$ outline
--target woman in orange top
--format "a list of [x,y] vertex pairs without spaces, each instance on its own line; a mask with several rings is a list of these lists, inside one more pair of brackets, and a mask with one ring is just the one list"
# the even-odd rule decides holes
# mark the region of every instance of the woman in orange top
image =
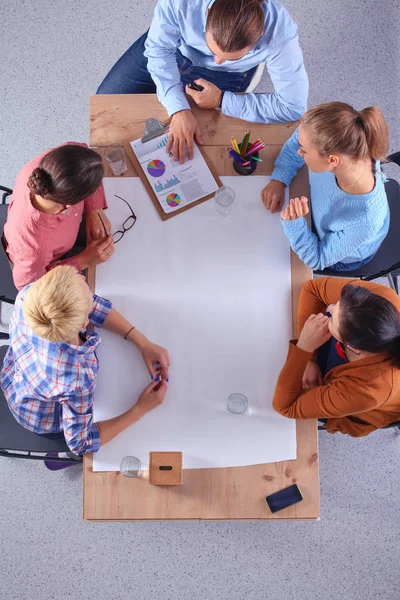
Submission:
[[339,431],[355,437],[364,436],[377,429],[400,420],[400,298],[388,287],[371,282],[330,277],[308,281],[301,291],[298,318],[298,329],[301,333],[298,341],[290,341],[287,359],[278,379],[273,401],[274,410],[285,416],[298,419],[317,418],[326,420],[325,428],[331,433]]

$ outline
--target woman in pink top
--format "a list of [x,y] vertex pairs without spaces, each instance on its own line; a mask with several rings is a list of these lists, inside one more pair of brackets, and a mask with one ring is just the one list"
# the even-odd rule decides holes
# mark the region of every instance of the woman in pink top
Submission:
[[[4,231],[4,240],[8,256],[13,266],[13,276],[15,285],[19,290],[43,276],[46,272],[57,265],[68,264],[74,266],[80,271],[105,261],[110,257],[114,250],[113,240],[110,234],[110,223],[103,211],[107,206],[102,182],[103,168],[100,155],[88,148],[86,144],[68,143],[51,150],[29,162],[18,175],[14,187]],[[89,243],[84,250],[72,257],[62,257],[72,249],[76,242],[83,214],[86,216],[86,236]],[[102,220],[109,234],[105,237]]]

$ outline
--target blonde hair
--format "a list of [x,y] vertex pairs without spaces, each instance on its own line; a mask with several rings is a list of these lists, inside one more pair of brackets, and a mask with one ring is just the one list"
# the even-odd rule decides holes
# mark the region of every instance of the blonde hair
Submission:
[[341,102],[328,102],[316,106],[308,110],[301,119],[301,124],[310,136],[312,142],[322,156],[328,156],[335,153],[342,153],[356,160],[370,158],[374,160],[385,160],[389,149],[389,139],[387,123],[380,109],[374,106],[358,111],[348,104]]
[[57,266],[30,286],[25,296],[22,309],[26,322],[35,334],[52,342],[69,342],[77,335],[86,322],[91,306],[89,298],[83,291],[77,270],[71,266]]

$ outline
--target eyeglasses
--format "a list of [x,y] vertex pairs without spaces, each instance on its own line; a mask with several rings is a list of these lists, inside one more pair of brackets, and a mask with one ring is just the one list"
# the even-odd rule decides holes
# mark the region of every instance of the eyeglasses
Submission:
[[[132,214],[123,222],[122,226],[122,230],[118,230],[112,235],[114,244],[120,241],[123,237],[127,231],[128,231],[135,225],[137,218],[131,207],[127,201],[118,195],[114,194],[114,196],[125,202],[129,208]],[[106,229],[103,221],[99,213],[97,213],[103,226],[104,232],[107,237],[109,235]]]
[[113,239],[114,243],[119,242],[123,237],[127,231],[128,231],[135,225],[137,218],[130,205],[126,200],[119,196],[115,194],[113,195],[126,203],[129,208],[132,214],[123,222],[122,226],[122,230],[117,230],[113,235]]

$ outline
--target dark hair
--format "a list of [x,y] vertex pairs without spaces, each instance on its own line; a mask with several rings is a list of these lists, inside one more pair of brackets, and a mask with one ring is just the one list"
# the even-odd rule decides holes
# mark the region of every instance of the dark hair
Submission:
[[358,111],[346,103],[333,101],[321,104],[307,110],[301,119],[301,123],[311,137],[312,142],[323,157],[338,152],[347,155],[356,160],[370,158],[374,160],[384,160],[389,150],[389,142],[388,125],[380,109],[376,106],[368,107]]
[[348,283],[343,287],[340,299],[339,333],[343,341],[356,349],[373,353],[388,352],[394,360],[396,364],[400,369],[400,313],[392,303],[383,297],[370,291],[366,288]]
[[215,0],[208,13],[206,25],[206,30],[210,32],[219,48],[224,52],[236,52],[248,47],[253,47],[264,33],[265,21],[265,16],[262,6],[265,0]]
[[77,204],[92,194],[100,186],[104,171],[101,156],[91,149],[79,145],[67,144],[52,150],[41,159],[38,168],[34,169],[28,181],[28,187],[36,194],[48,200],[61,204]]

